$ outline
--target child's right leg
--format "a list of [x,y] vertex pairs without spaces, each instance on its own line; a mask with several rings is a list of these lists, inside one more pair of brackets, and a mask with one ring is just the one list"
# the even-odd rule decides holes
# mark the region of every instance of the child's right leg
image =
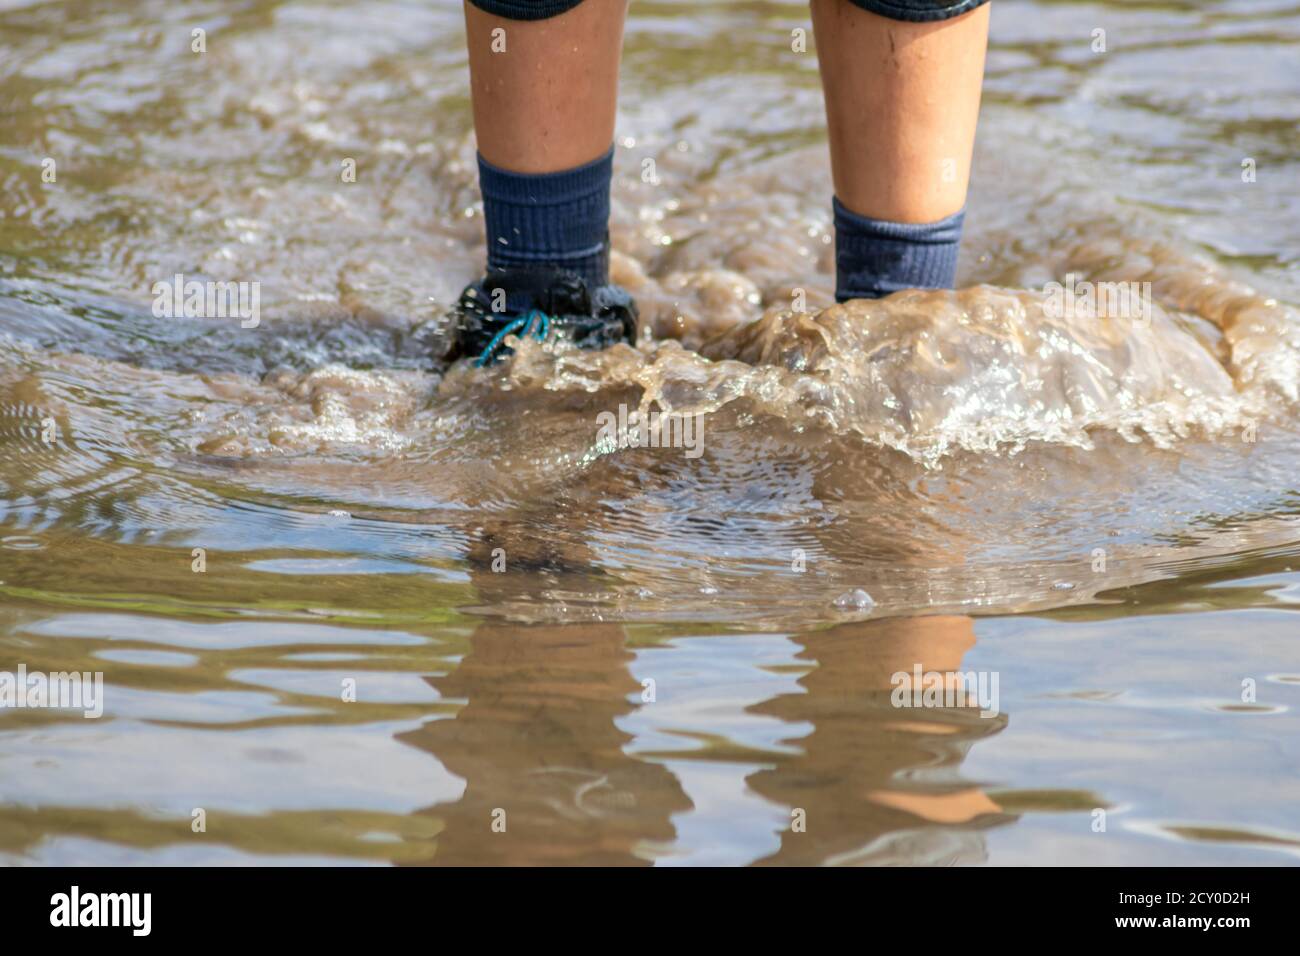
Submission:
[[612,146],[626,0],[506,2],[499,0],[470,0],[465,7],[473,112],[479,154],[492,165],[515,173],[544,174],[572,169],[602,158]]
[[480,163],[489,268],[510,267],[569,269],[593,287],[607,283],[609,195],[618,75],[626,0],[531,0],[470,0],[465,6],[473,110]]
[[636,308],[624,292],[608,284],[608,225],[618,73],[627,0],[467,0],[465,6],[472,98],[484,210],[487,268],[486,278],[466,289],[458,307],[458,337],[452,355],[476,355],[483,364],[503,354],[505,335],[545,337],[554,330],[587,348],[636,339]]

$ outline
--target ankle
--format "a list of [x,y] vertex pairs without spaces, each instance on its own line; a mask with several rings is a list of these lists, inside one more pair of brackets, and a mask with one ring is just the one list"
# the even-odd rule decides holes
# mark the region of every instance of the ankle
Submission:
[[590,287],[608,283],[609,242],[608,233],[613,146],[602,157],[569,170],[539,174],[518,173],[496,167],[479,156],[480,184],[483,193],[488,270],[517,268],[569,270],[579,275]]
[[894,222],[862,216],[848,209],[836,197],[833,201],[836,236],[837,302],[857,298],[877,298],[908,288],[953,288],[965,209],[931,223]]

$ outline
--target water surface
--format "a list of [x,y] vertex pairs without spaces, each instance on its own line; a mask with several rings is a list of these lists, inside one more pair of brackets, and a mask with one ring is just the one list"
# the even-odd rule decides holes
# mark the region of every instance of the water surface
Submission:
[[[628,28],[614,189],[615,272],[642,304],[647,340],[597,355],[527,345],[491,371],[438,367],[443,312],[483,259],[458,3],[0,2],[0,183],[0,670],[104,672],[104,718],[44,709],[0,712],[0,859],[10,863],[490,863],[727,864],[1294,863],[1300,843],[1300,631],[1300,158],[1300,5],[1269,0],[1143,4],[997,1],[959,293],[917,293],[832,310],[830,189],[816,60],[789,47],[804,4],[634,2]],[[261,324],[155,316],[153,285],[175,276],[260,283]],[[597,423],[620,406],[703,417],[702,451],[611,445]],[[895,707],[893,675],[916,670],[997,677],[996,714],[967,706]],[[1086,308],[1055,316],[1043,288],[1071,273],[1090,281],[1151,283],[1152,313],[1140,319]]]

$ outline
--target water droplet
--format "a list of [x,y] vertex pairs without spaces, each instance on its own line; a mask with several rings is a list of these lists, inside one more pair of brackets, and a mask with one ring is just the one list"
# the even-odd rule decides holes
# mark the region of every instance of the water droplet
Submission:
[[858,588],[844,594],[835,599],[834,606],[841,609],[862,610],[874,607],[875,601],[865,590]]

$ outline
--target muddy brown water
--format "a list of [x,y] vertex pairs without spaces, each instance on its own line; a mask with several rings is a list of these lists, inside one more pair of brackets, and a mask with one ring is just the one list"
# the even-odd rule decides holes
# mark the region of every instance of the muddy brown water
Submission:
[[[829,179],[814,51],[793,53],[790,30],[809,26],[805,4],[634,2],[628,28],[614,187],[615,270],[648,317],[645,341],[596,355],[528,344],[493,370],[430,368],[444,310],[483,259],[458,3],[6,2],[0,6],[0,672],[103,672],[103,717],[37,707],[0,709],[0,860],[9,863],[1294,863],[1300,842],[1300,311],[1300,5],[1272,0],[1088,4],[997,0],[959,289],[831,308]],[[155,286],[176,277],[258,284],[260,322],[155,314]],[[1050,284],[1067,278],[1149,289],[1149,310],[1052,300]],[[635,432],[601,431],[623,407],[697,427],[666,447],[636,447]],[[897,675],[920,671],[935,698],[900,708]]]

